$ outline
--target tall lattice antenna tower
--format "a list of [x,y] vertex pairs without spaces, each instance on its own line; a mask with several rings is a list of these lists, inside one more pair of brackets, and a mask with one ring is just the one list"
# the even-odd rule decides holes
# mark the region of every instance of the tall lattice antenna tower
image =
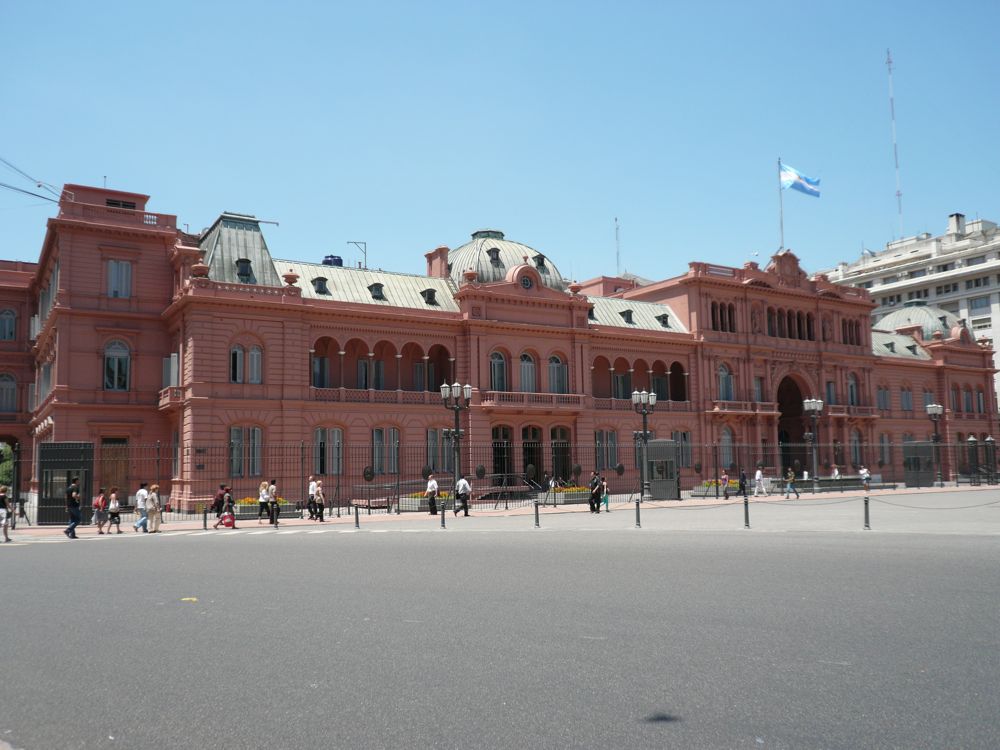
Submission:
[[888,71],[889,91],[889,98],[891,121],[891,129],[893,150],[895,165],[896,191],[899,225],[899,238],[903,237],[902,195],[901,188],[900,173],[895,119],[893,85],[893,79],[892,75],[893,69],[893,61],[891,55],[891,50],[887,49],[887,57],[886,62]]

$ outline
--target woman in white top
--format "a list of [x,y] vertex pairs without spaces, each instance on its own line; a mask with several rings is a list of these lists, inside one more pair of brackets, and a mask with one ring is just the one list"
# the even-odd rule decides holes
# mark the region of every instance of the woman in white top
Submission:
[[259,484],[259,500],[258,521],[258,525],[262,525],[262,519],[266,514],[269,518],[269,501],[270,497],[268,492],[269,488],[268,482],[265,480]]
[[118,486],[112,486],[108,496],[108,511],[109,515],[108,526],[108,533],[110,534],[111,525],[115,525],[117,529],[117,534],[121,534],[120,522],[120,502],[118,498]]

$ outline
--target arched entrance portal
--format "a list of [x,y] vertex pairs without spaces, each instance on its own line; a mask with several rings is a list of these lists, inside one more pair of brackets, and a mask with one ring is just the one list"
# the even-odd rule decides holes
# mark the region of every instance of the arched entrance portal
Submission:
[[803,408],[803,394],[797,382],[792,377],[784,377],[779,384],[776,399],[780,416],[778,422],[778,433],[777,437],[780,455],[780,465],[777,469],[783,477],[787,468],[791,467],[799,477],[804,469],[808,469],[807,450],[804,437]]

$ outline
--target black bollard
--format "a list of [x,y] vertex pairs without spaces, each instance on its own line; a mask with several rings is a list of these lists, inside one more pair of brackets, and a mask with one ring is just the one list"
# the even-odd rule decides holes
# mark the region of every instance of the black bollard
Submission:
[[359,509],[357,505],[354,506],[355,524],[355,528],[358,529],[360,528],[359,515]]
[[635,507],[636,521],[635,528],[641,528],[640,511],[640,505],[641,499],[637,498],[635,502]]
[[865,494],[864,501],[864,530],[870,530],[869,507],[869,496]]
[[535,518],[534,527],[536,528],[540,528],[539,508],[539,504],[537,499],[535,499],[534,504],[534,514]]
[[446,502],[443,498],[441,502],[440,513],[440,529],[446,529]]
[[206,506],[204,507],[203,508],[203,529],[207,531],[207,506]]
[[745,492],[743,500],[744,510],[745,529],[750,529],[749,507],[748,498]]

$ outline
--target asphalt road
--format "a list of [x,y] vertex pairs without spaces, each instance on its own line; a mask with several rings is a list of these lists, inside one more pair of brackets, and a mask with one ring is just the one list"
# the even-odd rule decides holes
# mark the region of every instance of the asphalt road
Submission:
[[[442,533],[425,520],[364,525],[360,532],[231,534],[101,538],[91,541],[3,545],[0,622],[7,637],[0,665],[0,748],[280,748],[997,748],[1000,734],[1000,507],[981,508],[979,526],[937,529],[948,524],[899,524],[890,532],[861,532],[856,503],[843,517],[853,530],[802,529],[802,508],[769,506],[745,532],[739,507],[698,511],[645,510],[640,531],[630,513],[553,515],[536,531],[527,517],[452,520]],[[678,528],[719,513],[736,513],[729,531]]]

